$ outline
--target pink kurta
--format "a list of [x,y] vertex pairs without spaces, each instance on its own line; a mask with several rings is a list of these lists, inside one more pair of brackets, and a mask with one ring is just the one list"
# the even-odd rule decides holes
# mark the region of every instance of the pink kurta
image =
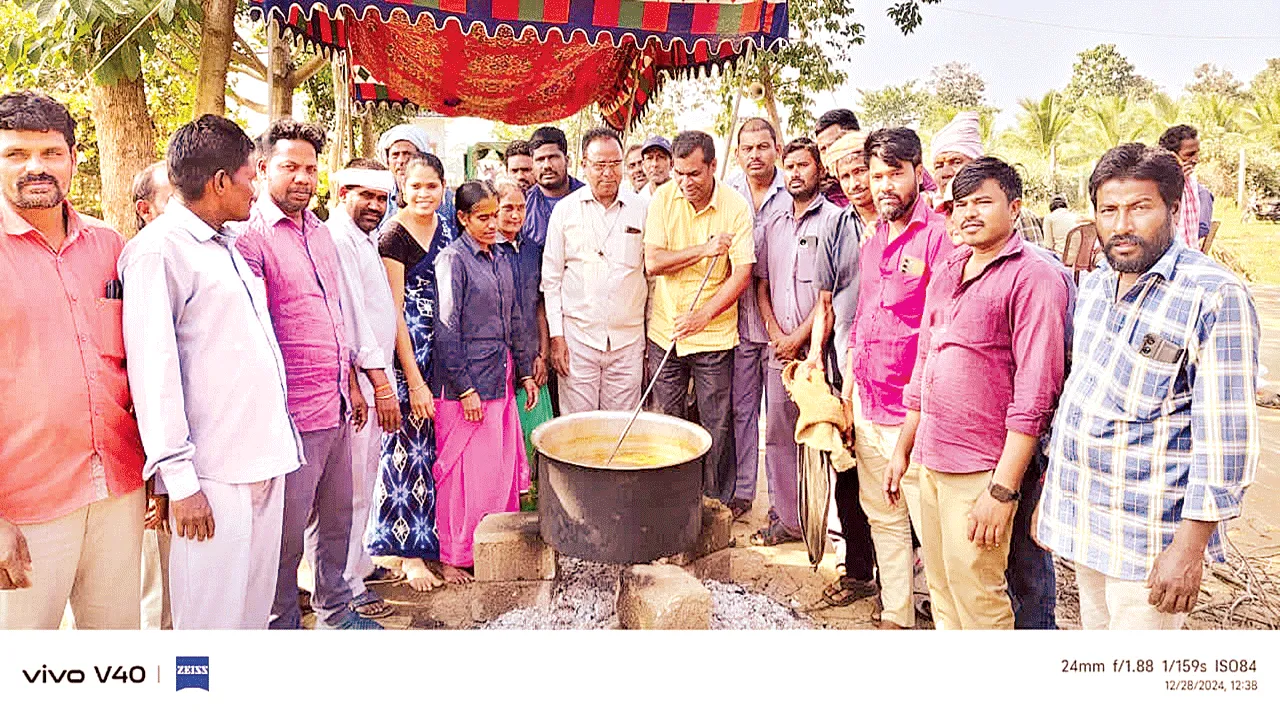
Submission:
[[512,389],[512,359],[508,356],[505,398],[500,400],[482,401],[483,419],[478,423],[465,420],[462,401],[437,399],[435,415],[437,457],[433,470],[436,486],[436,520],[441,562],[457,567],[470,567],[473,563],[473,538],[476,527],[487,514],[519,511],[519,494],[530,487],[530,472],[525,450],[515,394]]

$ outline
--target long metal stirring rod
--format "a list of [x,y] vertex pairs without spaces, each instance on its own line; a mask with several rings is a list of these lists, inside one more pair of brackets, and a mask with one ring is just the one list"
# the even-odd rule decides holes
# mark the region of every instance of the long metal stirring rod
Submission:
[[[611,465],[655,385],[664,365],[675,347],[674,337],[670,346],[666,351],[639,403],[623,430],[613,451],[606,462],[606,467]],[[719,255],[713,257],[689,308],[689,312],[693,312],[702,293],[720,257]]]

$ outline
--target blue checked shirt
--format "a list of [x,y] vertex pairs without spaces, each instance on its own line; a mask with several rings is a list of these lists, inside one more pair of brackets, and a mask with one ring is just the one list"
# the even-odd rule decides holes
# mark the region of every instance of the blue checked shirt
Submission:
[[[1220,522],[1239,516],[1244,490],[1254,479],[1259,457],[1259,434],[1254,392],[1259,350],[1259,325],[1251,296],[1234,275],[1201,253],[1177,242],[1115,303],[1118,273],[1103,266],[1082,280],[1075,317],[1073,363],[1054,422],[1037,532],[1040,541],[1058,554],[1113,578],[1144,581],[1160,552],[1169,545],[1181,519]],[[1148,333],[1186,351],[1176,362],[1164,362],[1141,351]],[[1210,539],[1206,554],[1215,561],[1224,560],[1220,526]]]

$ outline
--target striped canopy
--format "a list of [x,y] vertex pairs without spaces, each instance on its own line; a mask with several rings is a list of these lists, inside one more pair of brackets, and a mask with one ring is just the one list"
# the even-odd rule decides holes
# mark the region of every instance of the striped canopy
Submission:
[[352,68],[352,98],[359,103],[411,104],[449,116],[476,116],[522,125],[558,120],[597,102],[606,121],[621,130],[638,119],[665,77],[731,63],[753,47],[768,49],[786,41],[787,27],[786,0],[736,0],[683,2],[670,0],[264,0],[252,0],[256,14],[277,19],[288,32],[323,51],[347,52]]

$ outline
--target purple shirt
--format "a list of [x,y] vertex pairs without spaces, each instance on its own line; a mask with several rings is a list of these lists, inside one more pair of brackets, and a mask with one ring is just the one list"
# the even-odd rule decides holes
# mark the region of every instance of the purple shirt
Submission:
[[916,359],[918,334],[925,303],[925,291],[933,270],[954,248],[946,229],[945,218],[928,207],[928,203],[917,199],[906,229],[895,239],[889,240],[890,224],[882,218],[860,251],[860,292],[849,347],[853,349],[853,375],[857,382],[863,415],[875,424],[900,426],[906,417],[902,392],[910,380]]
[[288,409],[300,433],[334,428],[340,424],[351,354],[344,335],[344,323],[340,300],[340,263],[337,248],[327,228],[312,212],[304,210],[302,228],[284,214],[265,191],[257,200],[236,244],[252,272],[265,281],[268,308],[285,366]]
[[1065,360],[1065,329],[1069,295],[1058,268],[1037,253],[1015,232],[1004,248],[976,277],[963,282],[964,269],[973,249],[963,246],[939,263],[929,284],[914,371],[904,399],[908,409],[921,411],[913,459],[934,471],[967,474],[996,468],[1009,430],[1037,438],[1047,431],[1063,384]]

